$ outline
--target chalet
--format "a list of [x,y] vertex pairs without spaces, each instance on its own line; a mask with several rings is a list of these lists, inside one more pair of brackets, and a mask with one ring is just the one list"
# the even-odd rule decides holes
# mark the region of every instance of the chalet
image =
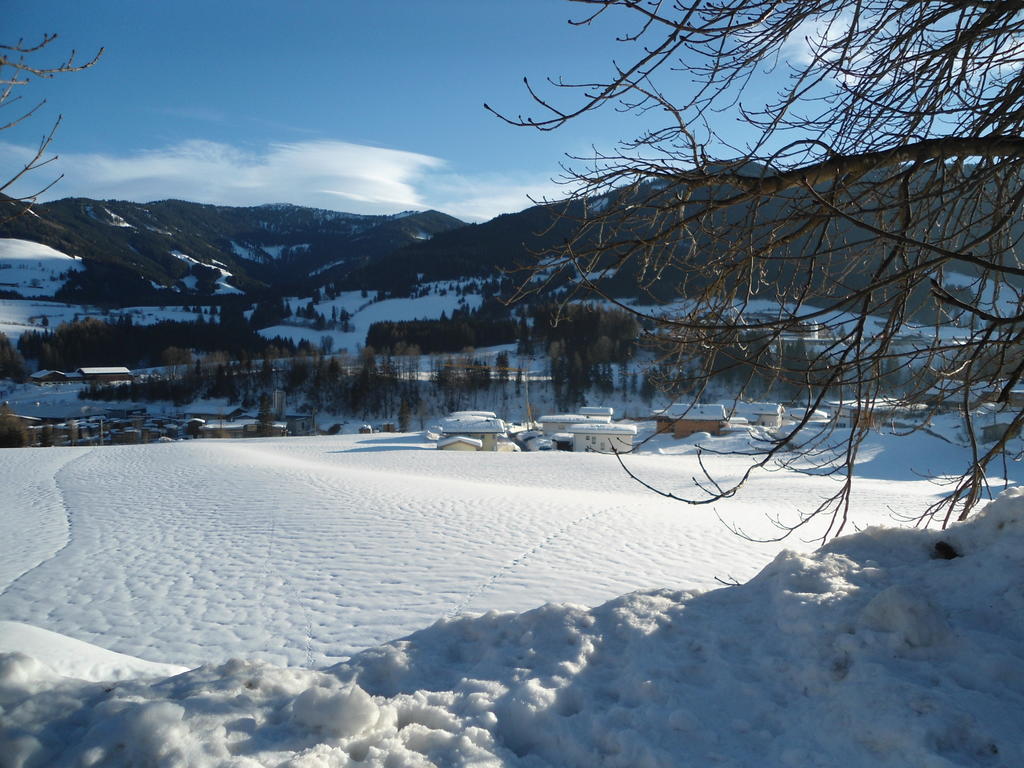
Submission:
[[112,366],[110,367],[81,367],[77,369],[75,373],[79,374],[83,380],[89,383],[116,383],[131,382],[134,380],[134,376],[128,368],[121,366]]
[[573,425],[568,429],[573,438],[573,451],[578,452],[619,453],[628,453],[632,451],[634,438],[637,432],[637,428],[635,424],[615,423],[590,423]]
[[714,435],[720,435],[728,423],[725,406],[719,404],[675,404],[654,413],[658,433],[670,432],[676,439],[683,438],[698,432],[704,432]]
[[34,373],[29,376],[29,381],[40,386],[67,382],[67,375],[61,371],[44,369]]
[[481,451],[498,451],[498,439],[507,437],[507,427],[504,421],[495,417],[479,415],[471,412],[464,412],[459,415],[453,414],[443,420],[440,425],[442,438],[461,436],[481,441],[482,445]]

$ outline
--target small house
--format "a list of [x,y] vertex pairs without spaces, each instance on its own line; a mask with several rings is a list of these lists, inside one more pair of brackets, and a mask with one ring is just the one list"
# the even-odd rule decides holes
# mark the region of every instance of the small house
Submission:
[[307,436],[315,434],[314,420],[312,414],[285,414],[283,417],[289,435],[302,436]]
[[591,423],[574,425],[568,430],[573,437],[573,452],[624,453],[632,452],[633,440],[637,433],[637,428],[635,424],[615,423]]
[[582,414],[550,414],[541,416],[537,420],[543,433],[549,437],[556,434],[568,432],[569,427],[573,425],[587,423],[591,421],[588,417]]
[[68,377],[61,371],[44,369],[34,373],[29,376],[29,381],[40,386],[66,382]]
[[481,441],[482,445],[481,450],[490,451],[497,451],[498,439],[507,437],[507,428],[503,420],[494,417],[479,415],[475,413],[464,412],[459,415],[453,414],[443,420],[440,425],[442,438],[461,436]]
[[785,409],[781,404],[775,403],[753,402],[737,402],[732,409],[732,415],[745,417],[750,425],[764,427],[770,429],[777,429],[782,426]]
[[725,407],[720,404],[676,404],[654,413],[658,433],[670,432],[676,439],[683,438],[698,432],[705,432],[712,435],[720,435],[728,424]]
[[454,435],[450,437],[441,438],[437,443],[437,450],[462,451],[479,451],[483,450],[483,441],[476,439],[460,435]]

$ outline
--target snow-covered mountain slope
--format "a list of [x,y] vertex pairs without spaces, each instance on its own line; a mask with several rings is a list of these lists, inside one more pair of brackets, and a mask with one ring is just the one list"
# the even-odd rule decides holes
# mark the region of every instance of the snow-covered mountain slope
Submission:
[[[328,280],[337,279],[408,244],[417,243],[447,230],[464,226],[463,222],[434,210],[393,215],[367,216],[287,205],[244,207],[213,206],[174,200],[145,203],[67,199],[35,206],[31,215],[17,216],[0,224],[0,237],[15,238],[47,245],[82,259],[85,268],[65,293],[76,301],[126,305],[142,303],[166,292],[203,296],[224,292],[223,282],[216,279],[221,269],[232,274],[231,286],[240,291],[258,296],[312,290]],[[175,253],[187,254],[193,261],[185,263]],[[209,276],[197,265],[209,267]]]
[[0,238],[0,291],[17,294],[24,297],[52,297],[66,282],[69,275],[84,269],[82,261],[43,244],[12,238]]
[[[407,435],[298,440],[214,441],[132,448],[50,449],[55,461],[36,470],[31,449],[0,452],[4,470],[26,490],[49,483],[58,494],[48,515],[66,514],[68,540],[58,552],[48,543],[0,595],[2,615],[153,660],[207,659],[216,662],[166,680],[126,659],[120,676],[135,668],[136,679],[96,684],[68,665],[59,676],[46,659],[61,654],[59,639],[26,654],[16,625],[3,625],[11,653],[0,655],[0,704],[4,712],[1,753],[10,765],[457,766],[1016,766],[1024,762],[1019,723],[1024,706],[1024,492],[1011,490],[975,520],[946,532],[871,528],[812,552],[808,544],[756,545],[727,533],[714,515],[751,527],[771,511],[793,514],[826,479],[769,473],[713,512],[666,503],[628,483],[608,456],[563,454],[443,454]],[[875,479],[855,501],[861,522],[884,521],[888,507],[910,512],[930,500],[935,488],[923,480]],[[697,468],[692,455],[634,457],[649,479],[677,486]],[[923,447],[879,445],[890,478],[912,477],[905,467]],[[307,669],[384,632],[405,636],[319,671]],[[34,531],[36,507],[21,508],[23,531]],[[731,574],[748,583],[699,593]],[[544,600],[569,600],[595,606],[543,604]],[[274,657],[303,667],[275,667]]]

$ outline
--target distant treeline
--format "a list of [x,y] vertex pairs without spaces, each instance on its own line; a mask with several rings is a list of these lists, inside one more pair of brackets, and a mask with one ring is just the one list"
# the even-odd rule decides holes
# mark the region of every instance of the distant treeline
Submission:
[[518,320],[509,314],[507,309],[488,300],[478,311],[458,310],[450,317],[443,315],[437,320],[388,321],[373,323],[368,330],[366,346],[379,350],[396,350],[417,347],[423,354],[456,352],[469,348],[476,348],[516,343],[521,354],[548,353],[552,344],[558,344],[560,351],[569,355],[578,353],[585,364],[623,362],[633,356],[640,327],[635,318],[622,310],[576,304],[561,308],[555,304],[536,305],[523,309]]
[[169,348],[180,348],[203,352],[223,351],[232,358],[259,357],[269,346],[293,353],[297,348],[293,341],[282,339],[268,340],[255,332],[240,312],[229,312],[226,307],[221,313],[220,322],[210,322],[200,319],[193,322],[163,321],[150,325],[135,325],[127,314],[111,324],[94,318],[63,324],[52,330],[26,332],[19,338],[18,349],[23,357],[33,359],[42,369],[73,370],[81,366],[98,365],[123,365],[131,368],[161,365],[164,351]]
[[391,321],[373,323],[368,330],[366,342],[367,346],[383,350],[417,347],[423,354],[457,352],[467,348],[494,346],[517,342],[517,322],[510,318],[491,318],[463,315],[456,315],[450,318],[444,316],[437,320]]

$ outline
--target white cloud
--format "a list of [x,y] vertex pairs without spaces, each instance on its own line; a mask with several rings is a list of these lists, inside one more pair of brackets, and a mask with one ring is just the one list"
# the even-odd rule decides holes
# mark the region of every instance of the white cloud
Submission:
[[[61,154],[57,160],[22,183],[16,192],[31,194],[63,172],[64,178],[43,198],[83,197],[145,201],[174,198],[224,205],[252,205],[282,202],[360,213],[391,213],[409,209],[435,208],[464,219],[483,220],[504,212],[518,211],[530,205],[528,195],[558,195],[557,187],[545,178],[531,179],[522,174],[470,177],[451,174],[442,159],[424,154],[336,141],[313,141],[274,144],[259,151],[249,151],[221,143],[195,139],[169,147],[123,154]],[[20,159],[29,151],[23,147],[0,143],[0,158]]]

